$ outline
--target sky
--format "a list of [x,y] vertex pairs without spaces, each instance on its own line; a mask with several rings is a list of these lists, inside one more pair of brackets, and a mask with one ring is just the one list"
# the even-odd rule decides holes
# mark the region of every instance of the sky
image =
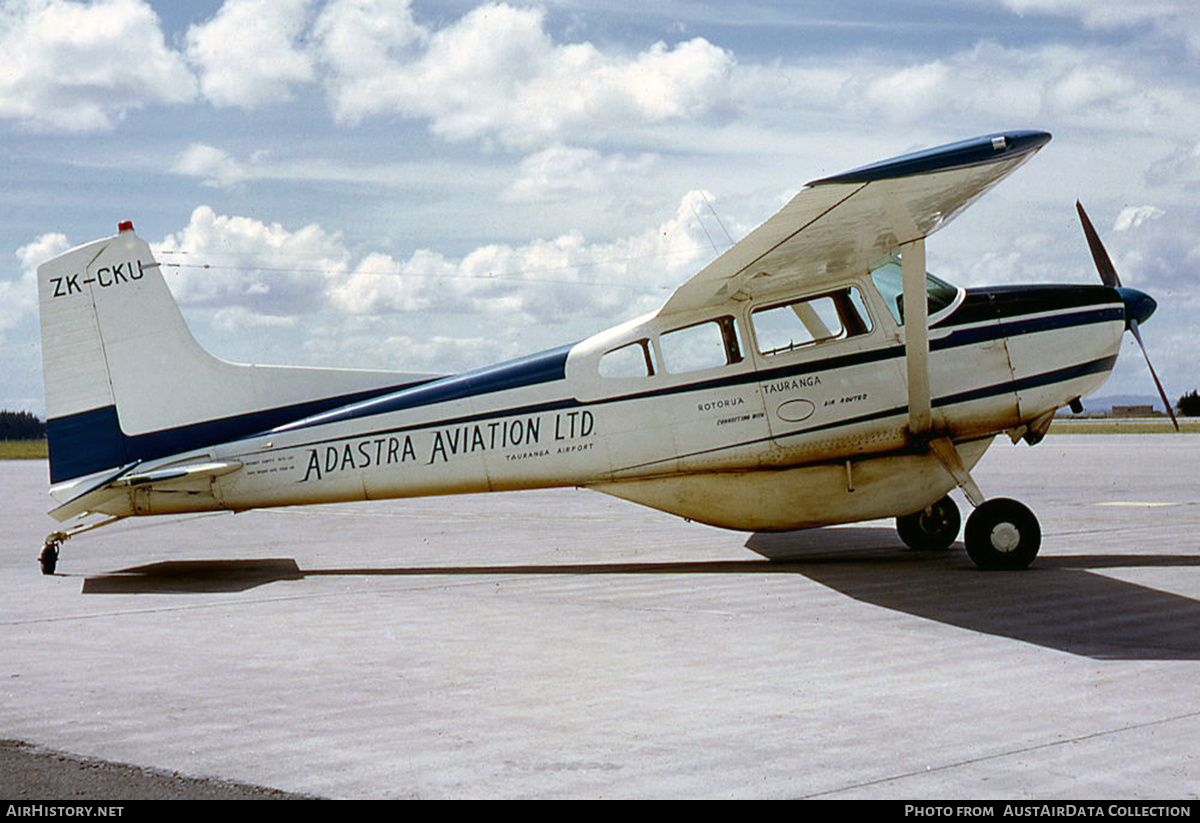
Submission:
[[[928,242],[929,269],[957,285],[1099,282],[1073,208],[1082,200],[1126,284],[1147,290],[1160,304],[1142,332],[1171,398],[1200,387],[1191,312],[1200,307],[1200,18],[1190,0],[986,0],[866,2],[492,2],[399,0],[195,0],[191,2],[0,0],[0,408],[43,412],[35,275],[37,264],[71,247],[111,234],[126,219],[152,244],[194,335],[214,354],[232,361],[445,373],[477,367],[568,343],[658,308],[676,287],[776,211],[808,181],[913,150],[1009,129],[1045,129],[1055,137],[1036,157]],[[1103,394],[1153,395],[1155,386],[1129,340]]]

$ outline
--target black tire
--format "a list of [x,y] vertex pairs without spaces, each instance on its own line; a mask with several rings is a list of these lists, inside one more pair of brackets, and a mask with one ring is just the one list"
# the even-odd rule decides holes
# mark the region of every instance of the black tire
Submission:
[[1011,499],[997,498],[985,502],[974,510],[968,518],[964,534],[964,542],[968,555],[978,568],[985,570],[1022,570],[1032,564],[1040,549],[1041,531],[1036,516],[1024,505]]
[[56,547],[50,546],[46,546],[40,554],[39,561],[43,575],[54,575],[58,559],[58,551]]
[[901,539],[910,549],[928,551],[944,551],[952,545],[958,536],[961,524],[961,518],[958,507],[948,495],[928,508],[914,513],[896,518],[896,528]]

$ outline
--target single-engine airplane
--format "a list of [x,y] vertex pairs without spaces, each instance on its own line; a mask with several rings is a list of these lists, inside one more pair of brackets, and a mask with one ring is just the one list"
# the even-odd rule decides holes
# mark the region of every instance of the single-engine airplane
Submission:
[[949,492],[959,487],[973,508],[963,532],[966,552],[982,569],[1021,569],[1033,562],[1041,542],[1039,520],[1016,500],[985,497],[969,473],[999,433],[1034,445],[1046,434],[1055,412],[1101,386],[1114,366],[1125,328],[1137,332],[1156,307],[1152,297],[1121,285],[1080,205],[1079,211],[1104,284],[958,288],[926,273],[926,239],[1035,154],[1051,137],[1042,131],[990,135],[903,156],[810,183],[776,214],[679,287],[659,310],[567,346],[465,374],[447,376],[230,364],[211,356],[192,338],[148,244],[125,222],[114,236],[77,247],[38,269],[53,517],[76,525],[48,536],[40,557],[43,572],[53,574],[65,538],[126,517],[565,486],[586,487],[706,524],[738,530],[792,530],[894,516],[902,540],[913,549],[946,549],[957,539],[962,521]]

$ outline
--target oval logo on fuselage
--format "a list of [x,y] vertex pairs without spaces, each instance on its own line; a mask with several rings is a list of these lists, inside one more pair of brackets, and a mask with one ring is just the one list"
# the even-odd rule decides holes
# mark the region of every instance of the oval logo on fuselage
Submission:
[[807,419],[815,412],[815,405],[810,401],[803,399],[794,399],[780,405],[777,410],[778,417],[789,422],[799,422]]

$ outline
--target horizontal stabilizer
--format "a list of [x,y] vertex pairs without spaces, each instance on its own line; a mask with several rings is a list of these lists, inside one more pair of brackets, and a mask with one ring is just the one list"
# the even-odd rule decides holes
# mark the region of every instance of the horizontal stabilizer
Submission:
[[125,475],[115,480],[111,485],[115,487],[129,487],[149,485],[162,485],[184,480],[207,479],[223,476],[242,468],[243,464],[239,461],[216,461],[190,465],[172,466],[148,472]]
[[49,512],[52,517],[61,522],[86,513],[105,511],[108,504],[129,494],[131,489],[151,487],[158,489],[186,484],[190,482],[211,480],[239,470],[243,465],[239,460],[225,461],[209,461],[198,463],[169,466],[142,472],[134,472],[138,465],[134,463],[105,478],[85,491]]

